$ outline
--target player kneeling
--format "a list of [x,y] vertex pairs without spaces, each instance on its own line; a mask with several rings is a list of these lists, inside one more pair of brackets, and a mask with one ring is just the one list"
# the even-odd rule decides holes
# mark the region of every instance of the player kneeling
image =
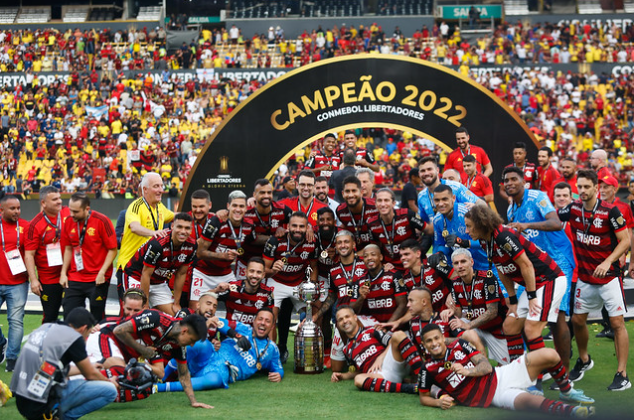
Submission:
[[357,369],[353,372],[332,372],[331,382],[354,379],[355,385],[362,390],[382,392],[417,393],[417,385],[402,383],[404,378],[410,373],[410,366],[416,375],[421,369],[421,360],[409,338],[403,332],[387,333],[373,327],[364,327],[351,307],[344,304],[338,308],[336,314],[337,327],[341,331],[341,335],[348,340],[343,349],[346,359]]
[[[424,363],[419,378],[419,385],[420,400],[422,405],[447,409],[454,405],[454,400],[460,404],[473,407],[487,407],[491,406],[513,410],[523,410],[540,411],[550,414],[584,418],[594,414],[594,408],[586,406],[575,406],[528,393],[526,389],[535,384],[538,375],[545,370],[556,373],[552,375],[561,390],[560,398],[566,401],[592,405],[595,401],[585,396],[581,390],[574,390],[557,352],[549,347],[535,350],[515,360],[510,364],[493,369],[487,358],[465,341],[460,339],[446,346],[441,330],[437,325],[429,324],[421,332],[423,344],[430,356]],[[432,384],[438,385],[441,389],[438,400],[429,395]]]

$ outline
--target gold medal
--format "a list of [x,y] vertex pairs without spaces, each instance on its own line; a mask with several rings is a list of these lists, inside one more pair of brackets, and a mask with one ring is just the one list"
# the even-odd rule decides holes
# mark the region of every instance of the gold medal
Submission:
[[241,247],[237,249],[238,256],[239,255],[243,255],[245,252],[244,248]]
[[229,286],[229,290],[233,292],[237,291],[238,287],[236,286],[238,285],[232,284]]
[[471,320],[473,317],[472,313],[471,312],[467,312],[465,316],[465,317],[467,320]]
[[320,255],[323,260],[324,258],[324,260],[328,258],[328,254],[327,250],[323,250]]
[[262,364],[259,362],[257,362],[256,365],[257,370],[260,371],[262,368]]
[[446,238],[449,234],[448,229],[447,231],[446,229],[442,231],[442,236]]
[[493,276],[493,272],[492,270],[488,270],[487,273],[487,278],[492,278]]
[[444,368],[448,370],[450,370],[452,366],[452,362],[448,361],[447,360],[444,364]]
[[282,257],[281,260],[284,264],[287,264],[288,260],[286,257]]

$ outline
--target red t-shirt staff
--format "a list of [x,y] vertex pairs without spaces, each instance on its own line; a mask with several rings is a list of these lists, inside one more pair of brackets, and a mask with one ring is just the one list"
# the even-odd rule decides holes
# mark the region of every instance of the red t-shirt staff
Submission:
[[86,298],[90,299],[91,312],[95,319],[103,319],[105,315],[105,307],[112,270],[112,264],[117,254],[117,240],[114,228],[110,219],[97,211],[91,210],[90,201],[84,193],[75,193],[70,198],[69,207],[72,216],[65,220],[61,237],[61,242],[64,258],[64,262],[60,275],[60,283],[65,289],[63,303],[64,313],[68,313],[76,307],[84,307]]
[[24,307],[26,303],[28,291],[27,281],[28,277],[24,261],[24,243],[25,233],[28,228],[28,222],[20,218],[20,202],[15,196],[4,196],[0,202],[1,215],[0,224],[0,235],[2,250],[0,257],[0,286],[3,290],[3,298],[7,297],[7,311],[9,327],[8,336],[8,345],[6,353],[7,361],[7,371],[12,371],[19,353],[23,334],[23,327]]
[[42,212],[35,216],[30,223],[25,240],[25,262],[31,284],[31,291],[40,297],[43,310],[43,323],[53,322],[57,320],[62,300],[63,288],[59,283],[63,260],[62,250],[60,241],[63,222],[70,214],[68,208],[63,208],[60,192],[56,187],[46,186],[39,193]]

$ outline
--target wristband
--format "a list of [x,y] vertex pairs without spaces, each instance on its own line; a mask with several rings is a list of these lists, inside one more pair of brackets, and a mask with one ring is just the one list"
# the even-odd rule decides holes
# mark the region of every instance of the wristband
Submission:
[[536,291],[526,291],[527,297],[530,300],[536,299],[537,298]]
[[515,305],[518,304],[518,299],[516,295],[512,296],[509,296],[509,302],[511,305]]

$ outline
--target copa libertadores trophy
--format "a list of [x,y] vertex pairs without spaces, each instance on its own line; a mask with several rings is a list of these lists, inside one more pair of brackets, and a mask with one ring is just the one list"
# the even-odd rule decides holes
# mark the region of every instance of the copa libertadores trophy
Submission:
[[313,374],[322,373],[324,369],[323,361],[324,353],[324,338],[320,327],[312,321],[312,309],[311,305],[315,300],[319,299],[320,293],[318,285],[310,281],[311,268],[307,267],[306,274],[307,279],[297,287],[297,297],[307,304],[305,321],[300,325],[295,333],[294,344],[295,357],[294,372],[300,374]]

